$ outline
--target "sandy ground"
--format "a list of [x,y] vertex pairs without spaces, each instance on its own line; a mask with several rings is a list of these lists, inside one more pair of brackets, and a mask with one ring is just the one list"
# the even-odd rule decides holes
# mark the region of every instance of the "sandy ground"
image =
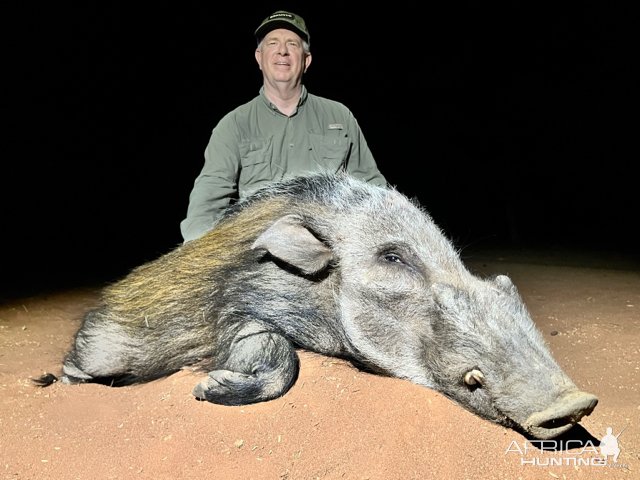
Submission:
[[[238,479],[629,479],[640,478],[640,269],[606,259],[572,260],[562,255],[551,258],[511,256],[497,251],[467,258],[468,265],[479,274],[508,273],[516,283],[559,363],[580,387],[597,395],[601,403],[567,436],[564,450],[544,451],[529,445],[520,434],[478,418],[436,392],[403,381],[362,372],[342,361],[300,351],[301,371],[297,383],[283,398],[246,407],[224,407],[194,400],[190,391],[200,376],[188,370],[145,385],[117,388],[95,385],[68,386],[57,383],[43,390],[32,386],[29,380],[45,371],[59,372],[61,360],[84,313],[97,299],[97,289],[90,287],[6,300],[0,306],[0,478],[7,479]],[[616,464],[610,456],[604,467],[599,460],[599,442],[609,426],[617,435],[621,452]]]

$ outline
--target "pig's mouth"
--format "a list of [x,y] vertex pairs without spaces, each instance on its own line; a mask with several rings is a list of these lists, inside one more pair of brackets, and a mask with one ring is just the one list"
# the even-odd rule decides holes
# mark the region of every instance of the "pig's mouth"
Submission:
[[598,403],[598,399],[593,395],[582,391],[573,391],[557,400],[548,407],[542,411],[536,412],[529,416],[522,426],[526,432],[539,439],[548,439],[556,437],[569,430],[575,425],[585,416],[589,415]]

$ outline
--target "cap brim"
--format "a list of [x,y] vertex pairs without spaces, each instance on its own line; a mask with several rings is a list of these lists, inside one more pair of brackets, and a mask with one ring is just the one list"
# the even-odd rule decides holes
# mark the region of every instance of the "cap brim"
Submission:
[[273,20],[261,26],[255,31],[255,35],[258,41],[262,40],[270,31],[281,28],[289,30],[294,32],[298,35],[304,40],[308,42],[309,40],[308,36],[305,32],[301,30],[291,23],[286,21],[280,20]]

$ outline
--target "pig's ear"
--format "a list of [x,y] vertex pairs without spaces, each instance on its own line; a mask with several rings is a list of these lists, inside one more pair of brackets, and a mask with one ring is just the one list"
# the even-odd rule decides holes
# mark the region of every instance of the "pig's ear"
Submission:
[[495,284],[502,290],[509,294],[513,294],[517,293],[517,289],[509,277],[505,275],[497,275],[494,279]]
[[256,249],[263,249],[273,256],[297,268],[307,275],[317,273],[328,265],[333,256],[332,251],[315,236],[304,226],[301,217],[294,215],[287,215],[280,218],[257,238],[251,248]]

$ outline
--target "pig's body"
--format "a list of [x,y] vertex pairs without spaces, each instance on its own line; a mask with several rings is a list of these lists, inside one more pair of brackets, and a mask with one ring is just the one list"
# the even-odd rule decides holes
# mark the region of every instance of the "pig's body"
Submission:
[[196,364],[210,373],[194,390],[195,397],[222,404],[243,404],[273,399],[285,393],[296,380],[298,363],[295,347],[349,359],[377,371],[441,391],[478,415],[507,426],[523,429],[538,438],[557,436],[594,409],[598,399],[578,390],[553,360],[511,281],[505,276],[482,280],[466,270],[457,252],[424,210],[395,190],[376,187],[342,175],[317,174],[272,185],[231,208],[213,231],[139,268],[104,290],[101,306],[87,314],[64,363],[62,380],[67,383],[94,382],[121,384],[151,380]]

